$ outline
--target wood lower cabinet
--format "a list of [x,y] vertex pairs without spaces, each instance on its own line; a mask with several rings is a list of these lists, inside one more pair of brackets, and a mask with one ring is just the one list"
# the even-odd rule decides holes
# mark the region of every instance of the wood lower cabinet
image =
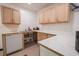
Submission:
[[37,40],[40,41],[45,39],[48,38],[48,34],[39,32],[37,34]]
[[18,10],[7,7],[1,6],[1,9],[2,21],[3,24],[20,24],[20,12]]
[[37,34],[37,40],[39,41],[52,37],[57,35],[46,33],[40,32],[36,32]]
[[33,30],[33,38],[36,42],[37,44],[37,42],[51,37],[56,36],[55,34],[51,34],[42,32],[39,32],[39,30]]

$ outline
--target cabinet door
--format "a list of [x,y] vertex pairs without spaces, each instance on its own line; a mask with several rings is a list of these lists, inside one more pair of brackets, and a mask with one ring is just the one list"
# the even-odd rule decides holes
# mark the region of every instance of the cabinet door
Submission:
[[38,33],[37,36],[38,37],[38,41],[43,40],[47,38],[48,38],[48,34],[42,33]]
[[47,21],[49,20],[48,17],[48,10],[44,10],[44,14],[43,18],[44,16],[44,21],[43,21],[45,24],[50,22]]
[[5,24],[11,24],[12,22],[12,9],[7,7],[2,7],[2,22]]
[[68,22],[69,20],[69,14],[70,16],[69,11],[70,13],[69,8],[69,4],[62,4],[58,6],[56,6],[56,10],[57,14],[56,12],[57,16],[58,20],[57,18],[58,22]]
[[49,23],[56,23],[57,21],[56,16],[56,12],[55,8],[49,8],[48,11],[48,17]]
[[57,22],[56,17],[56,13],[54,12],[56,12],[55,8],[51,7],[43,9],[43,11],[41,11],[39,18],[40,16],[40,23],[47,24],[56,23]]
[[13,9],[13,23],[16,24],[20,24],[20,12],[17,10]]
[[40,11],[39,14],[38,18],[39,16],[39,22],[40,24],[44,23],[44,16],[43,18],[44,15],[42,11]]
[[47,19],[48,15],[47,17],[47,12],[48,11],[44,10],[40,12],[39,15],[39,22],[43,24],[49,23],[48,22],[48,17]]

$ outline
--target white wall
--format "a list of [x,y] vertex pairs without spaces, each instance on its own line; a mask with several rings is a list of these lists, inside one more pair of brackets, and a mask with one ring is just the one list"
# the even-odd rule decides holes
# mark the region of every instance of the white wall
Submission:
[[76,38],[76,31],[79,31],[79,11],[74,11],[73,16],[73,26],[72,24],[73,28],[74,38],[74,42]]
[[71,23],[62,23],[60,24],[54,24],[44,25],[40,25],[40,29],[42,30],[49,31],[47,30],[52,31],[59,31],[57,32],[62,31],[66,31],[64,32],[69,31],[67,32],[72,31],[71,27],[72,29]]
[[74,16],[73,19],[73,30],[76,31],[78,30],[79,32],[79,12],[77,11],[75,11],[73,15]]
[[[28,26],[33,27],[36,26],[36,15],[35,12],[29,11],[28,10],[22,10],[22,9],[19,9],[21,14],[21,24],[19,26],[14,26],[14,25],[5,25],[5,24],[2,24],[2,19],[1,19],[1,8],[0,8],[0,48],[2,48],[2,35],[3,33],[9,33],[9,32],[19,32],[19,31],[24,31]],[[10,7],[14,8],[15,7],[9,6]],[[16,9],[16,8],[15,8]]]

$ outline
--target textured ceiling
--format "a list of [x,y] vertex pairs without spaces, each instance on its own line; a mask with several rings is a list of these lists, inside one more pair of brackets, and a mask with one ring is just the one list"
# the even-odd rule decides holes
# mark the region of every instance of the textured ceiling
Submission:
[[8,5],[19,8],[23,9],[27,10],[26,9],[34,11],[38,11],[39,10],[52,4],[54,3],[30,3],[32,4],[24,3],[3,3],[0,5]]

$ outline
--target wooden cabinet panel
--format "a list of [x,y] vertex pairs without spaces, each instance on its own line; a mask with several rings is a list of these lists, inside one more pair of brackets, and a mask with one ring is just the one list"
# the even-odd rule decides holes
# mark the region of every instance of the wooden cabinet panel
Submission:
[[12,9],[11,8],[3,7],[2,8],[2,22],[6,24],[11,24],[12,22]]
[[51,8],[49,9],[48,10],[48,22],[51,23],[56,23],[57,19],[56,18],[56,9],[55,8]]
[[48,34],[48,38],[55,36],[57,35],[52,34]]
[[48,17],[47,19],[48,15],[47,17],[47,11],[41,11],[39,14],[39,23],[45,24],[43,23],[48,23]]
[[17,10],[13,9],[13,23],[16,24],[20,24],[20,12]]
[[48,38],[48,34],[43,33],[39,33],[38,31],[37,35],[38,39],[37,37],[38,41]]
[[[50,6],[44,9],[43,10],[43,12],[39,13],[40,15],[39,14],[40,20],[39,18],[40,23],[46,24],[50,24],[53,23],[51,24],[55,23],[68,22],[69,20],[70,13],[70,9],[69,4],[64,3],[64,4],[55,5],[54,8],[52,5],[50,8]],[[42,11],[42,10],[41,10],[41,11]]]
[[43,11],[39,13],[39,23],[46,24],[52,23],[56,23],[56,18],[55,9],[53,8],[48,8],[50,9],[43,10]]
[[42,22],[47,23],[48,23],[48,11],[46,10],[45,9],[44,14],[43,18],[44,16],[44,21]]
[[56,13],[57,11],[56,15],[57,13],[57,18],[58,22],[68,22],[69,20],[69,14],[70,16],[69,11],[70,13],[69,8],[69,4],[62,4],[58,6],[56,6]]
[[20,24],[20,12],[17,10],[10,8],[2,6],[1,9],[2,14],[1,12],[2,18],[2,23],[5,24]]
[[40,12],[39,13],[39,17],[38,15],[39,19],[39,23],[44,23],[44,16],[43,18],[44,15],[42,11]]

